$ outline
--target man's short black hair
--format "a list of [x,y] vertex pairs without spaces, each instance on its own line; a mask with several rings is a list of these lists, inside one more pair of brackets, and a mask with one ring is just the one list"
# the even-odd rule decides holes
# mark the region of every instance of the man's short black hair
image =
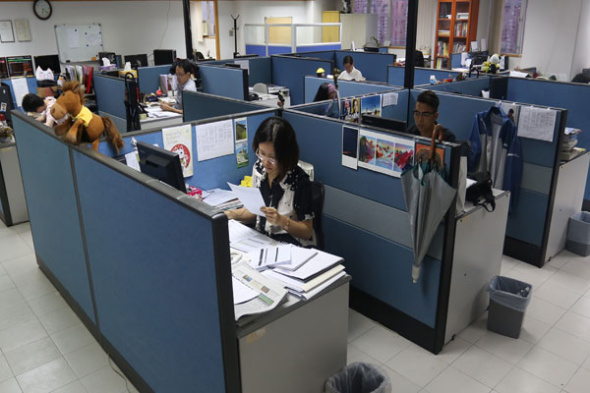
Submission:
[[435,113],[438,111],[439,102],[439,98],[438,97],[433,91],[429,90],[427,90],[418,95],[417,100],[418,102],[422,103],[431,107]]
[[37,108],[44,106],[45,104],[43,99],[37,95],[33,93],[29,93],[24,96],[22,102],[22,108],[27,112],[37,112]]
[[343,59],[343,64],[349,64],[354,65],[354,62],[352,56],[348,55],[346,55]]
[[582,83],[590,83],[590,78],[589,78],[585,75],[582,73],[577,73],[579,74],[575,75],[571,82]]

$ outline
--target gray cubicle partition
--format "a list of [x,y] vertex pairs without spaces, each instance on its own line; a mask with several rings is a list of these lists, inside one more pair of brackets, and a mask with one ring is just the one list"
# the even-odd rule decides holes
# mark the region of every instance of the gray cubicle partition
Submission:
[[67,145],[51,133],[50,129],[18,113],[13,112],[18,151],[31,220],[31,226],[38,264],[58,288],[89,329],[141,392],[186,392],[191,391],[240,392],[240,373],[232,295],[227,217],[220,212],[91,149]]
[[[301,159],[314,165],[315,179],[324,183],[326,194],[323,215],[323,222],[326,250],[344,257],[347,272],[352,275],[351,306],[366,315],[389,327],[434,353],[438,353],[443,346],[452,262],[455,219],[454,203],[449,211],[447,218],[440,226],[422,266],[422,275],[417,284],[412,283],[411,272],[413,249],[400,179],[361,168],[355,170],[342,166],[342,126],[352,124],[335,119],[301,112],[294,108],[283,111],[282,116],[292,124],[297,133],[298,142],[301,148]],[[454,144],[443,144],[447,166],[449,183],[456,186],[458,175],[459,146]],[[406,112],[408,95],[399,96],[398,105]],[[406,134],[396,134],[400,138],[414,139]]]
[[122,78],[99,74],[95,74],[93,77],[93,81],[96,98],[97,107],[98,111],[101,116],[107,116],[111,118],[120,132],[124,132],[127,128],[126,111],[124,102],[125,96],[125,80]]

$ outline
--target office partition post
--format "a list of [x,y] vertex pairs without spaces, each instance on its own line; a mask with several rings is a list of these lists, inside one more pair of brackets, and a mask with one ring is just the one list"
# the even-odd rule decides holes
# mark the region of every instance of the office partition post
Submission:
[[406,36],[406,48],[405,71],[404,87],[408,89],[413,88],[414,76],[414,55],[416,43],[418,8],[418,0],[409,0],[408,5],[407,31]]
[[189,59],[194,60],[194,51],[192,41],[191,21],[190,4],[190,0],[183,0],[183,10],[184,30],[185,34],[186,56]]

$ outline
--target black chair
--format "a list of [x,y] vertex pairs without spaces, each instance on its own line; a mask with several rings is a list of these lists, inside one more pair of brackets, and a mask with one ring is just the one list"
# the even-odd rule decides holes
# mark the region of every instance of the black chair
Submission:
[[316,242],[317,240],[316,248],[323,250],[324,246],[324,239],[322,227],[322,214],[325,195],[325,192],[323,183],[315,181],[311,181],[312,195],[312,203],[314,215],[313,224],[313,228],[316,235]]

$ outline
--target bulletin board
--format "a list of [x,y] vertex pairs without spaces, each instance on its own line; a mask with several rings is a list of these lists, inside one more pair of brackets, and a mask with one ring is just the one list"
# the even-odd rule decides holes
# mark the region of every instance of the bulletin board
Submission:
[[94,24],[70,25],[55,25],[55,31],[60,63],[73,62],[78,62],[89,61],[97,57],[98,53],[103,51],[101,25],[96,23]]

